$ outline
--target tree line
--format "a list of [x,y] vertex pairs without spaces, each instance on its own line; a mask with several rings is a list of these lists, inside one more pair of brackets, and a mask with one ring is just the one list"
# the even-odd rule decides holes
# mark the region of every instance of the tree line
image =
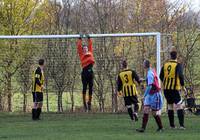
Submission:
[[[0,35],[28,35],[43,34],[47,35],[56,34],[100,33],[152,32],[162,32],[162,53],[161,51],[162,63],[168,58],[168,51],[171,45],[176,46],[179,52],[179,61],[183,64],[186,82],[190,86],[198,90],[198,86],[200,82],[199,70],[200,34],[199,36],[200,26],[200,11],[193,11],[189,4],[184,3],[182,0],[177,0],[173,2],[166,0],[71,0],[63,0],[59,1],[55,0],[2,0],[0,3]],[[80,72],[81,70],[76,51],[76,40],[70,39],[67,40],[63,39],[40,40],[36,39],[24,40],[23,39],[5,40],[0,39],[0,111],[12,111],[13,105],[13,95],[17,93],[22,94],[23,107],[22,111],[27,112],[28,101],[27,97],[31,90],[31,74],[38,58],[42,57],[46,60],[45,79],[47,88],[45,90],[47,101],[47,112],[49,109],[48,96],[53,92],[57,97],[57,111],[62,112],[65,110],[63,106],[63,93],[67,92],[70,97],[70,111],[74,111],[76,97],[75,94],[81,92],[80,85]],[[95,70],[95,81],[94,92],[98,110],[104,112],[108,108],[112,111],[117,111],[120,105],[120,101],[116,95],[116,77],[120,69],[120,63],[122,59],[126,58],[131,65],[135,68],[142,77],[145,75],[141,65],[144,59],[148,58],[155,62],[155,55],[156,51],[155,44],[155,38],[137,37],[132,38],[108,38],[94,39],[95,57],[96,61]]]

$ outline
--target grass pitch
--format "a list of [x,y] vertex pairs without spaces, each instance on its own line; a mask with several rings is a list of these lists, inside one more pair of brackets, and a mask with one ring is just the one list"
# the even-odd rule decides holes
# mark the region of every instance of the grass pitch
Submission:
[[132,140],[180,140],[200,140],[200,116],[187,116],[185,121],[187,129],[183,131],[184,130],[170,130],[168,127],[168,121],[166,116],[163,117],[163,123],[166,130],[162,133],[156,133],[155,131],[157,127],[153,118],[151,116],[150,118],[146,132],[142,134],[136,132],[135,129],[140,127],[141,123],[141,119],[135,124],[131,123],[129,119],[127,114],[42,114],[42,120],[34,122],[30,118],[30,114],[14,114],[0,113],[0,140],[63,140]]

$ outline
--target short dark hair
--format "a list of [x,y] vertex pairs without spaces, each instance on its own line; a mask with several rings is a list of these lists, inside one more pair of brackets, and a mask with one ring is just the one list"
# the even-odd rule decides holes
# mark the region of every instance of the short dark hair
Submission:
[[151,62],[149,60],[145,59],[144,61],[144,65],[146,68],[150,68],[150,66]]
[[44,59],[39,59],[38,64],[40,65],[44,65]]
[[122,66],[123,68],[127,68],[128,64],[127,65],[127,60],[123,60],[122,62]]
[[171,51],[173,52],[170,52],[171,59],[175,60],[176,58],[177,60],[177,52],[175,51]]
[[172,46],[170,52],[171,59],[175,60],[176,58],[177,60],[177,50],[175,46]]

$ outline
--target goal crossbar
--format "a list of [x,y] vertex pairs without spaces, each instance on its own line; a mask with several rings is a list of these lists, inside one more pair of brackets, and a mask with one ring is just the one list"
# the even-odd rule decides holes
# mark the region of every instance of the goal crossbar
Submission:
[[[161,60],[160,56],[161,48],[161,34],[158,32],[147,32],[143,33],[123,33],[105,34],[90,34],[88,35],[92,38],[112,37],[143,37],[152,36],[156,37],[156,54],[157,54],[156,58],[157,64],[156,62],[157,69],[157,73],[159,73],[161,68]],[[3,39],[68,39],[79,38],[80,36],[80,34],[74,34],[72,35],[10,35],[12,36],[6,35],[0,35],[0,40]],[[84,38],[86,38],[86,35],[83,35]]]
[[[53,39],[64,38],[62,39],[67,38],[65,39],[79,38],[80,36],[80,34],[73,34],[71,35],[0,35],[0,39]],[[129,37],[146,36],[156,36],[161,34],[158,32],[147,32],[145,33],[122,33],[106,34],[90,34],[88,35],[92,38],[112,37]],[[84,38],[86,38],[86,35],[83,35]]]

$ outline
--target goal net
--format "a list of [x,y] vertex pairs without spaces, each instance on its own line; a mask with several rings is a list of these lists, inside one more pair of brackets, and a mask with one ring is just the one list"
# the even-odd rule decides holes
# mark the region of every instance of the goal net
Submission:
[[[65,111],[73,111],[77,112],[82,110],[82,103],[81,94],[82,90],[81,77],[81,70],[79,58],[77,54],[76,41],[81,35],[29,35],[25,36],[0,36],[0,96],[0,107],[2,110],[25,111],[29,111],[32,105],[31,80],[32,71],[37,67],[37,60],[44,57],[46,63],[45,70],[45,80],[44,101],[44,110],[49,111],[56,111],[60,112]],[[116,79],[118,74],[121,69],[121,61],[125,58],[128,62],[129,68],[135,69],[141,78],[145,78],[145,72],[143,68],[143,63],[144,59],[149,59],[159,74],[160,71],[161,59],[161,49],[163,46],[160,33],[124,33],[120,34],[89,34],[93,41],[93,45],[95,61],[94,70],[95,78],[94,82],[93,111],[110,112],[123,111],[124,109],[123,100],[116,95]],[[87,44],[87,39],[83,38],[83,43]]]

